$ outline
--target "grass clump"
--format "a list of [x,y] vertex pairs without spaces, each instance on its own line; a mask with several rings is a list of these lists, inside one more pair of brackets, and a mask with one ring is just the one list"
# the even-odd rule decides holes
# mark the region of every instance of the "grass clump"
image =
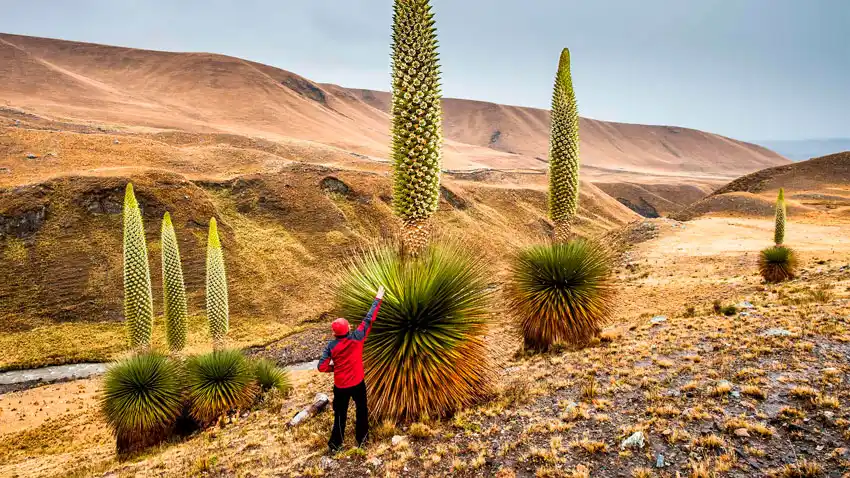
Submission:
[[490,393],[492,375],[483,338],[490,315],[487,309],[489,294],[485,262],[455,244],[429,246],[417,256],[404,258],[393,248],[378,248],[353,261],[344,273],[337,297],[338,308],[343,316],[359,321],[370,308],[378,285],[384,285],[387,291],[380,312],[380,319],[376,321],[365,344],[364,359],[366,382],[370,387],[370,410],[375,417],[415,420],[423,416],[444,416],[455,410],[472,404]]
[[190,414],[194,419],[203,424],[212,423],[233,409],[249,406],[255,396],[256,388],[254,380],[254,371],[245,357],[237,350],[217,350],[210,353],[189,358],[186,364],[186,375]]
[[566,242],[534,246],[519,253],[514,260],[511,271],[512,281],[507,290],[509,301],[519,317],[526,348],[537,351],[546,351],[558,344],[582,345],[601,332],[602,327],[611,318],[613,302],[613,288],[611,280],[611,263],[609,254],[601,245],[581,239]]
[[258,359],[253,362],[254,368],[254,374],[257,384],[262,392],[267,392],[273,389],[277,390],[285,396],[293,389],[288,370],[277,366],[273,361],[266,359]]
[[793,249],[785,246],[772,246],[761,251],[759,257],[759,272],[766,282],[771,283],[777,283],[793,279],[796,275],[797,258]]
[[163,355],[152,353],[144,353],[117,363],[107,371],[104,381],[104,391],[101,400],[101,409],[116,438],[119,453],[137,450],[153,444],[167,437],[182,408],[182,398],[180,378],[177,367]]

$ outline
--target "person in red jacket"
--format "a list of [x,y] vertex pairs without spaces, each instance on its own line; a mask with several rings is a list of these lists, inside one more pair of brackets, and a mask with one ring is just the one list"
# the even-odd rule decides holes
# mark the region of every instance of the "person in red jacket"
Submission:
[[343,441],[349,403],[350,398],[354,400],[356,407],[356,415],[355,436],[358,446],[362,446],[368,432],[367,394],[364,376],[362,355],[364,343],[377,316],[384,294],[384,287],[380,286],[371,307],[360,325],[352,332],[347,320],[343,318],[335,319],[331,325],[335,338],[326,345],[318,364],[318,371],[334,374],[334,391],[333,396],[334,424],[328,444],[331,451],[337,451],[341,446]]

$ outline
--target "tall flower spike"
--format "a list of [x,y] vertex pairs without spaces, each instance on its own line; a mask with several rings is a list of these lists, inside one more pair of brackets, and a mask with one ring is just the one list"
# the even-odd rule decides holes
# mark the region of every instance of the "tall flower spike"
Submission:
[[786,222],[786,218],[787,214],[783,188],[780,188],[779,191],[776,205],[775,220],[775,235],[774,240],[776,245],[780,246],[784,243]]
[[210,333],[212,337],[215,348],[219,349],[223,347],[225,337],[229,328],[228,290],[225,267],[222,249],[217,230],[217,222],[214,217],[210,220],[207,251],[206,304]]
[[125,194],[123,214],[124,239],[123,264],[124,288],[124,311],[128,334],[129,343],[132,348],[146,349],[150,346],[152,329],[152,300],[151,283],[147,249],[141,212],[135,196],[132,184],[128,183]]
[[438,209],[439,199],[442,147],[442,114],[439,64],[435,23],[429,0],[396,0],[394,5],[392,59],[392,155],[394,168],[393,206],[396,215],[402,220],[402,240],[406,252],[416,256],[427,244],[429,233],[429,218]]
[[562,51],[556,77],[552,102],[549,162],[549,208],[550,216],[555,225],[555,238],[557,242],[565,242],[570,238],[572,226],[577,211],[579,195],[579,172],[580,168],[579,147],[579,119],[570,71],[570,54],[567,48]]
[[161,228],[163,289],[166,332],[169,349],[176,354],[186,346],[187,330],[187,303],[179,248],[177,239],[169,212],[165,212]]

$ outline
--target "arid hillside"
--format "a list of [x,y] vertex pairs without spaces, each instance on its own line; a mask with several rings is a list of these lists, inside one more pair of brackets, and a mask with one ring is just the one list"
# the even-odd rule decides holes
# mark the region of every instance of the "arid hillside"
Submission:
[[720,214],[770,216],[774,214],[774,204],[779,188],[785,188],[789,214],[793,216],[823,216],[828,219],[850,219],[850,152],[843,152],[792,164],[770,168],[741,177],[718,189],[708,196],[692,204],[688,208],[674,216],[680,219],[689,219],[708,214]]
[[[205,53],[169,53],[14,35],[0,34],[0,97],[10,108],[59,120],[88,123],[115,129],[153,132],[178,129],[192,132],[227,133],[287,142],[311,142],[370,157],[386,158],[389,141],[388,93],[317,84],[293,73],[237,58]],[[673,127],[624,124],[582,119],[582,156],[586,180],[632,173],[645,177],[641,182],[665,177],[671,184],[688,177],[709,180],[728,180],[740,175],[789,162],[785,158],[762,147],[695,130]],[[447,98],[444,103],[446,136],[445,169],[544,169],[546,165],[549,117],[545,110]]]

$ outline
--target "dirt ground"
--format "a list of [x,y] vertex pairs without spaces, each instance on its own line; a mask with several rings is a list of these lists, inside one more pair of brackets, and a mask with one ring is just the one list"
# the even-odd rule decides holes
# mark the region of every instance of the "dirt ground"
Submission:
[[[0,476],[492,476],[784,476],[841,476],[850,470],[850,415],[846,410],[850,353],[850,224],[789,223],[787,243],[799,251],[802,266],[799,279],[775,287],[762,284],[755,270],[756,251],[770,244],[772,220],[712,217],[681,223],[661,218],[631,227],[653,231],[626,252],[619,272],[620,306],[615,322],[603,333],[602,341],[587,349],[533,357],[514,357],[519,345],[507,318],[500,320],[489,339],[494,360],[500,365],[498,393],[492,400],[447,419],[412,425],[373,424],[373,441],[363,450],[354,447],[332,457],[326,454],[325,443],[331,417],[329,412],[292,431],[284,424],[318,392],[330,391],[330,378],[311,371],[294,373],[297,390],[290,399],[273,398],[234,422],[199,433],[182,442],[168,443],[120,463],[114,457],[112,440],[97,412],[98,379],[59,384],[0,396]],[[640,431],[644,439],[643,448],[620,448],[624,440]],[[393,446],[392,436],[405,437]]]

